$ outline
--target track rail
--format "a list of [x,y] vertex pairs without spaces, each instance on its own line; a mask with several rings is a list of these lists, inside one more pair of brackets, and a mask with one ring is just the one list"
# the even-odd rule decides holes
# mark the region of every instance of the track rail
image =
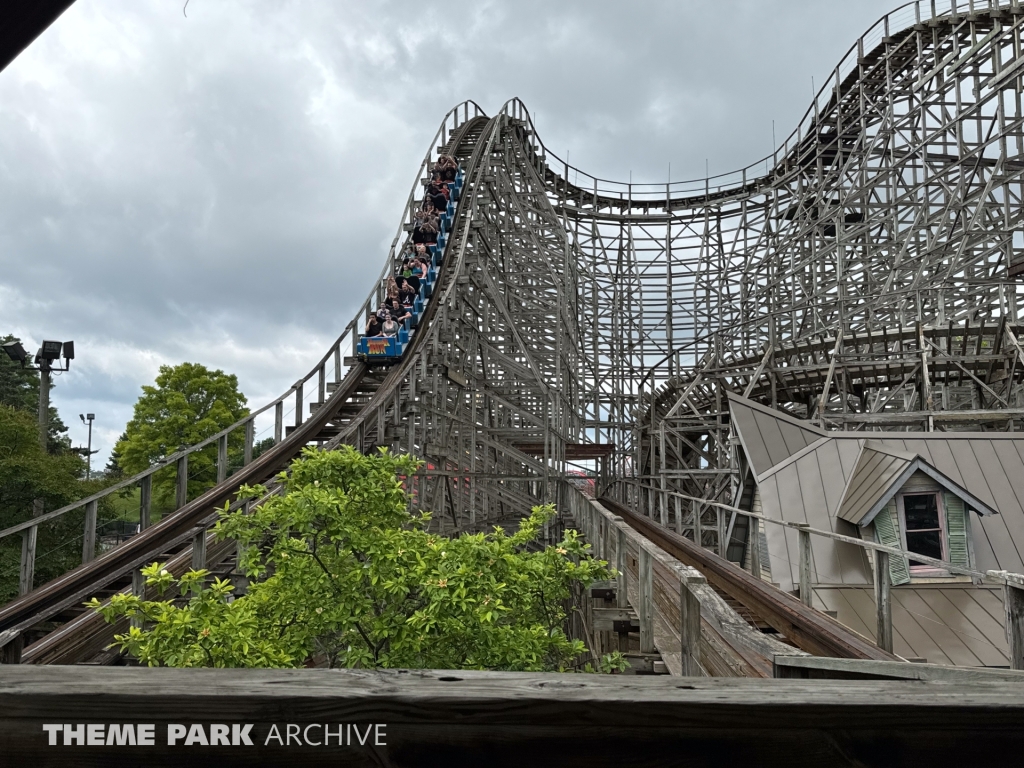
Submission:
[[844,658],[894,661],[898,659],[830,617],[807,606],[794,597],[757,578],[730,562],[641,516],[614,500],[603,496],[599,502],[645,537],[682,562],[701,571],[712,586],[736,600],[803,650],[814,655]]

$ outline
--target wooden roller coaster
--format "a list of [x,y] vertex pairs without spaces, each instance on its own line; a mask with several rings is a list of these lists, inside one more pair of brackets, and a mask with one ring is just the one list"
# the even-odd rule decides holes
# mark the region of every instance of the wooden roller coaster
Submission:
[[[1018,430],[1024,426],[1024,354],[1020,339],[1024,261],[1023,7],[1013,2],[919,0],[884,16],[843,58],[796,129],[770,157],[728,175],[666,184],[619,183],[590,176],[547,151],[521,101],[513,98],[492,117],[468,101],[446,115],[418,171],[380,280],[323,358],[286,393],[232,427],[91,498],[0,531],[23,537],[21,596],[0,609],[0,644],[6,661],[29,663],[117,663],[118,655],[105,650],[114,630],[80,607],[87,598],[142,588],[139,565],[165,558],[177,573],[195,565],[229,573],[236,552],[208,532],[218,509],[234,500],[241,484],[264,483],[276,493],[274,478],[307,446],[388,447],[424,458],[426,467],[410,481],[414,497],[446,532],[476,530],[514,521],[533,505],[551,500],[564,511],[559,525],[578,525],[580,477],[593,479],[606,504],[651,542],[701,573],[756,624],[766,624],[808,653],[858,659],[895,658],[847,628],[740,569],[749,557],[734,516],[745,473],[730,420],[728,395],[741,395],[831,430]],[[455,156],[465,176],[430,296],[403,354],[388,367],[370,366],[356,355],[361,329],[384,297],[385,283],[405,242],[432,163],[440,153]],[[84,507],[83,565],[46,584],[34,584],[35,540],[40,525]],[[141,485],[143,531],[96,556],[96,505],[102,495]],[[674,534],[658,526],[654,496],[631,494],[623,479],[697,501]],[[198,498],[187,499],[188,456],[214,443],[218,446],[218,484]],[[148,526],[152,473],[173,465],[179,474],[177,510]],[[273,414],[276,446],[251,460],[255,420]],[[245,433],[246,465],[228,477],[227,443],[234,431]],[[285,408],[294,404],[294,424],[285,424]]]

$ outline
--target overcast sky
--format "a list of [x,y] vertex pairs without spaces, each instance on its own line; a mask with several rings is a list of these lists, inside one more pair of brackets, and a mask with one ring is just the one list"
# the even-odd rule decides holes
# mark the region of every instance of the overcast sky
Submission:
[[589,173],[606,178],[663,182],[670,166],[676,180],[735,170],[772,152],[772,120],[781,143],[810,105],[813,78],[819,86],[860,34],[898,3],[879,0],[675,0],[671,2],[546,1],[421,3],[312,0],[190,0],[185,18],[181,0],[80,0],[0,75],[0,329],[30,341],[75,339],[78,356],[69,373],[58,378],[53,398],[77,445],[86,438],[77,414],[95,412],[95,465],[103,466],[144,384],[152,383],[160,365],[192,361],[237,374],[252,407],[263,405],[307,371],[348,322],[382,265],[420,161],[445,111],[471,98],[492,115],[514,95],[525,100],[548,147]]

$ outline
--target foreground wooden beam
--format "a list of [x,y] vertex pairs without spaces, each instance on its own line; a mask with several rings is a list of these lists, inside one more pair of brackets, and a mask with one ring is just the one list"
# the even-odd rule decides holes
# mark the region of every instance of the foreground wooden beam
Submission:
[[[873,681],[727,680],[474,672],[286,670],[194,670],[64,667],[8,667],[0,670],[0,753],[4,765],[58,766],[185,765],[251,766],[392,765],[575,765],[596,766],[713,765],[805,766],[892,765],[982,765],[1024,751],[1024,687],[1013,683]],[[152,745],[122,745],[128,733]]]

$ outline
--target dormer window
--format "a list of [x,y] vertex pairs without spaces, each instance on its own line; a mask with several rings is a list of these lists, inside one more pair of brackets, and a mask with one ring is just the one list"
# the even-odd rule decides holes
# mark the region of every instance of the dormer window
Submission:
[[[973,567],[970,553],[968,507],[960,496],[945,488],[927,473],[918,471],[906,479],[873,518],[874,539],[879,543],[962,567]],[[958,576],[955,572],[908,557],[890,557],[890,577],[893,585]]]
[[[946,515],[943,507],[940,493],[904,493],[897,496],[898,511],[906,550],[939,560],[948,561],[948,544],[946,528]],[[934,566],[909,558],[909,565],[912,576],[932,575],[946,572]]]

